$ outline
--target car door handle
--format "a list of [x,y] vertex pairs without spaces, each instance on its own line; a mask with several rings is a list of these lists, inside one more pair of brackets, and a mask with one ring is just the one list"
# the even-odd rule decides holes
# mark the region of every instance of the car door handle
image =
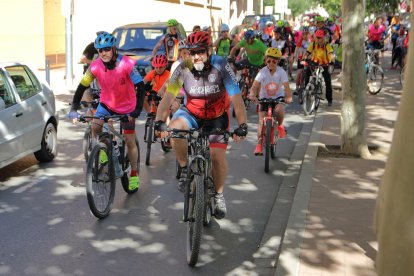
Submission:
[[15,117],[19,117],[23,115],[23,112],[17,112],[19,113],[15,113]]
[[43,106],[47,104],[47,101],[44,101],[40,104]]

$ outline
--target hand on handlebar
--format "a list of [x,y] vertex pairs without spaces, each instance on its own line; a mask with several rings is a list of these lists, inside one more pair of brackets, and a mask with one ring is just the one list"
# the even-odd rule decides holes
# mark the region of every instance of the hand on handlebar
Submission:
[[72,119],[72,123],[76,123],[80,115],[76,110],[71,110],[68,115],[68,118],[71,119]]
[[253,102],[254,103],[258,103],[258,99],[256,95],[249,93],[248,96],[249,100]]
[[233,132],[233,139],[235,142],[239,142],[239,140],[241,140],[245,138],[248,132],[248,128],[246,123],[241,123],[238,128],[236,128]]
[[167,126],[164,121],[160,120],[159,120],[154,123],[154,133],[156,137],[164,138],[168,136],[167,129],[168,129]]

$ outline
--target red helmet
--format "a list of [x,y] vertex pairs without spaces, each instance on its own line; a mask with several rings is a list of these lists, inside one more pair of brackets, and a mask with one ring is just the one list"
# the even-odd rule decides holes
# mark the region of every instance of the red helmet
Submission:
[[152,61],[152,66],[155,68],[167,66],[167,59],[165,54],[156,54]]
[[316,37],[324,37],[325,36],[325,32],[322,30],[320,29],[316,31],[315,34]]
[[210,35],[206,32],[202,31],[198,31],[190,34],[187,38],[187,46],[189,49],[200,48],[207,48],[211,43],[211,39]]

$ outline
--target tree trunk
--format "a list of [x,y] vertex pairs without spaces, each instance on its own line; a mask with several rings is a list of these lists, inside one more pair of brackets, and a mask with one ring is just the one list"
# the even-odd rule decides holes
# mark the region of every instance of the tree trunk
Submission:
[[365,0],[343,0],[342,3],[343,24],[342,29],[342,44],[343,48],[342,57],[343,61],[342,68],[342,96],[341,129],[341,151],[346,154],[356,155],[367,159],[370,155],[366,141],[365,124],[365,105],[366,83],[365,61],[364,30]]
[[[377,234],[379,248],[377,255],[376,267],[379,276],[398,275],[414,275],[414,164],[414,127],[413,129],[414,115],[413,109],[414,103],[414,78],[408,78],[414,75],[414,58],[413,43],[410,39],[410,43],[406,67],[404,88],[397,120],[395,124],[394,136],[387,163],[385,173],[383,176],[377,201],[375,220],[375,227]],[[410,29],[410,37],[414,36],[414,30]],[[411,16],[411,26],[414,22],[414,16]]]

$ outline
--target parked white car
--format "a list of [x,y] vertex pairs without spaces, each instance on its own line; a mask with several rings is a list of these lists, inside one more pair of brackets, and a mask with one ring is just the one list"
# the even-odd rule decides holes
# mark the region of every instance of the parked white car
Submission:
[[55,98],[53,93],[46,82],[39,79],[27,65],[20,63],[0,63],[0,168],[1,168],[29,154],[34,153],[36,159],[42,162],[47,162],[52,161],[57,154],[57,133],[58,117],[56,113]]

